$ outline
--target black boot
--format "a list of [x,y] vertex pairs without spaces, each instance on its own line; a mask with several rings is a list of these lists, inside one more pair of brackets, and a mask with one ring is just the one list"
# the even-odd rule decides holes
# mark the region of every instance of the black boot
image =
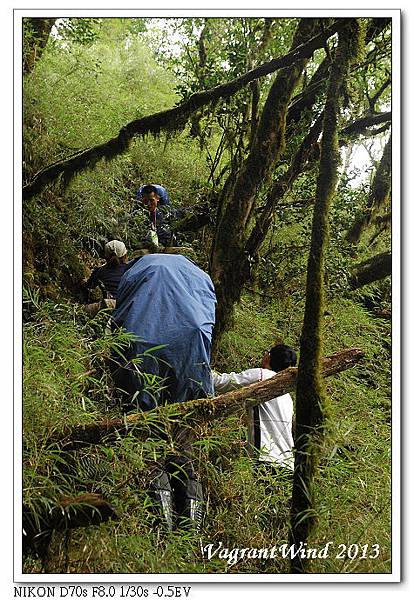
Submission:
[[166,472],[162,471],[157,474],[152,480],[150,484],[149,492],[155,506],[157,507],[158,511],[162,516],[168,531],[171,531],[173,527],[173,506],[172,491],[168,475]]
[[180,496],[182,497],[176,499],[177,510],[179,522],[179,527],[192,530],[195,533],[199,533],[202,525],[204,510],[204,503],[202,487],[200,482],[193,479],[187,479],[183,487]]

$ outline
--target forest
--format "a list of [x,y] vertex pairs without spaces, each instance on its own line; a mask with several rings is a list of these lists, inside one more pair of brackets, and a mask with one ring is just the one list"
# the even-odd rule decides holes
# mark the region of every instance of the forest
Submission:
[[[22,573],[101,574],[338,574],[388,574],[392,572],[391,521],[391,224],[391,143],[392,18],[199,17],[172,18],[22,17],[22,216],[23,266]],[[261,367],[262,355],[277,343],[296,350],[297,364],[245,389],[126,413],[108,363],[114,355],[123,356],[131,341],[129,332],[107,328],[110,309],[100,310],[92,319],[85,309],[84,283],[105,260],[105,245],[111,240],[123,241],[131,258],[138,256],[148,228],[146,211],[137,209],[137,190],[148,183],[164,186],[179,217],[171,224],[178,251],[210,276],[217,300],[210,366],[219,374]],[[151,466],[173,450],[178,426],[192,431],[195,470],[203,489],[203,518],[200,528],[166,528],[156,515],[148,490]],[[248,435],[248,413],[289,392],[294,399],[294,471],[258,474]],[[89,291],[89,302],[102,302],[102,291]],[[316,553],[295,552],[295,548],[317,549]],[[231,549],[246,549],[234,558]],[[277,548],[271,558],[263,549]],[[161,308],[154,304],[154,320]]]

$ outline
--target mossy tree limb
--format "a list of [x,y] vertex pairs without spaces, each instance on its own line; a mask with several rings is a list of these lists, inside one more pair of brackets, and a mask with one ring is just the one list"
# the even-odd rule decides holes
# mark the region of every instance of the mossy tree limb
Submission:
[[102,144],[82,150],[67,158],[56,162],[47,166],[36,174],[23,188],[23,198],[27,199],[42,191],[47,184],[56,180],[62,175],[67,182],[78,172],[93,167],[100,159],[110,159],[128,150],[131,140],[136,136],[144,136],[148,134],[158,135],[162,131],[177,132],[182,130],[192,114],[204,106],[216,103],[222,99],[229,98],[251,82],[258,78],[263,77],[280,69],[294,65],[296,62],[310,57],[317,48],[323,47],[327,39],[344,27],[344,19],[339,19],[327,28],[302,44],[294,48],[287,54],[267,62],[225,84],[222,84],[211,89],[194,94],[186,101],[176,107],[134,120],[125,125],[115,137]]
[[[70,429],[49,440],[50,444],[57,443],[66,450],[75,450],[81,447],[96,444],[113,442],[126,435],[131,434],[140,439],[145,439],[155,431],[159,431],[160,427],[168,429],[173,423],[177,421],[190,427],[200,423],[205,423],[243,413],[246,409],[256,406],[293,390],[296,384],[297,368],[288,368],[271,379],[258,383],[208,399],[201,399],[160,407],[148,412],[140,412],[126,416],[124,419],[108,419],[78,426]],[[350,368],[355,365],[363,359],[364,354],[359,348],[348,348],[323,359],[322,376],[328,377]]]
[[352,289],[356,289],[379,280],[383,279],[391,274],[392,268],[392,257],[390,252],[384,252],[373,257],[356,266],[352,273],[350,280],[350,285]]
[[[298,549],[302,543],[306,543],[315,523],[316,510],[314,505],[313,482],[316,473],[328,407],[328,403],[322,379],[322,318],[324,307],[324,265],[326,250],[329,238],[329,209],[336,189],[340,159],[338,141],[338,119],[341,90],[354,53],[360,48],[360,25],[358,20],[349,19],[347,28],[341,32],[331,68],[325,107],[319,172],[317,183],[310,250],[308,259],[305,310],[302,330],[298,371],[296,403],[295,466],[291,515],[291,532],[292,542]],[[306,560],[298,554],[291,560],[291,569],[293,573],[304,573],[306,568]]]
[[345,127],[341,130],[340,135],[345,137],[353,135],[357,135],[366,132],[367,128],[369,128],[381,124],[390,122],[393,114],[389,111],[385,112],[369,115],[357,119]]
[[390,200],[391,186],[391,172],[392,148],[391,135],[384,148],[383,154],[375,174],[370,190],[366,207],[363,215],[357,218],[347,234],[347,240],[354,243],[358,243],[364,230],[368,227],[375,213]]

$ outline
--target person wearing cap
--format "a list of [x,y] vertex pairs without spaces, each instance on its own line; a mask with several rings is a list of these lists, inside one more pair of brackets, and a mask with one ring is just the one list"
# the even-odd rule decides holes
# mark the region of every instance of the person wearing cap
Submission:
[[103,301],[87,305],[86,310],[90,316],[94,317],[101,308],[114,308],[120,280],[127,268],[128,259],[126,246],[121,240],[111,240],[105,246],[105,253],[106,263],[94,270],[88,280],[84,283],[83,288],[87,291],[99,286],[103,294]]
[[[294,445],[292,428],[294,411],[292,397],[288,393],[274,398],[262,404],[248,410],[248,436],[249,446],[256,461],[256,465],[261,470],[280,473],[281,469],[287,472],[292,472],[294,468],[294,462],[293,449]],[[261,367],[248,369],[239,373],[218,373],[213,371],[212,375],[215,392],[220,394],[274,377],[277,373],[289,367],[296,365],[297,359],[295,351],[289,346],[282,344],[277,344],[263,354]]]

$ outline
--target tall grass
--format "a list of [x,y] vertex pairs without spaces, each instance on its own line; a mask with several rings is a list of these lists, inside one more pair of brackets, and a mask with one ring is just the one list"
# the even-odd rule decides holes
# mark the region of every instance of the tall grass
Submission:
[[[92,573],[289,573],[288,559],[279,556],[272,560],[246,558],[231,565],[224,559],[203,557],[198,536],[177,531],[168,534],[155,519],[147,491],[149,475],[156,459],[161,460],[169,446],[151,438],[143,443],[128,437],[112,445],[86,449],[70,457],[45,444],[49,434],[69,424],[84,423],[101,418],[107,408],[117,414],[111,402],[112,390],[102,365],[113,341],[99,336],[99,324],[88,323],[74,305],[41,303],[35,320],[25,325],[24,474],[24,501],[38,510],[39,502],[53,504],[60,495],[97,491],[116,505],[119,513],[118,521],[71,531],[69,538],[58,532],[53,535],[48,566],[49,572]],[[377,559],[340,560],[333,557],[311,561],[311,571],[321,573],[355,572],[385,573],[390,571],[390,414],[387,355],[387,323],[373,317],[353,300],[336,300],[326,317],[327,354],[353,344],[362,347],[368,356],[363,364],[326,381],[331,403],[329,430],[317,485],[318,525],[311,543],[320,548],[329,540],[336,549],[341,544],[379,544],[381,549]],[[242,415],[198,427],[195,446],[196,464],[204,487],[206,512],[201,538],[203,545],[223,543],[223,547],[270,547],[288,542],[291,482],[287,479],[257,478],[247,449],[245,421]],[[224,370],[240,369],[257,365],[263,350],[277,338],[297,347],[301,318],[301,307],[273,303],[264,310],[260,300],[246,295],[237,311],[235,328],[227,334],[221,349],[219,366]],[[24,565],[27,572],[40,572],[40,562],[29,558]]]

